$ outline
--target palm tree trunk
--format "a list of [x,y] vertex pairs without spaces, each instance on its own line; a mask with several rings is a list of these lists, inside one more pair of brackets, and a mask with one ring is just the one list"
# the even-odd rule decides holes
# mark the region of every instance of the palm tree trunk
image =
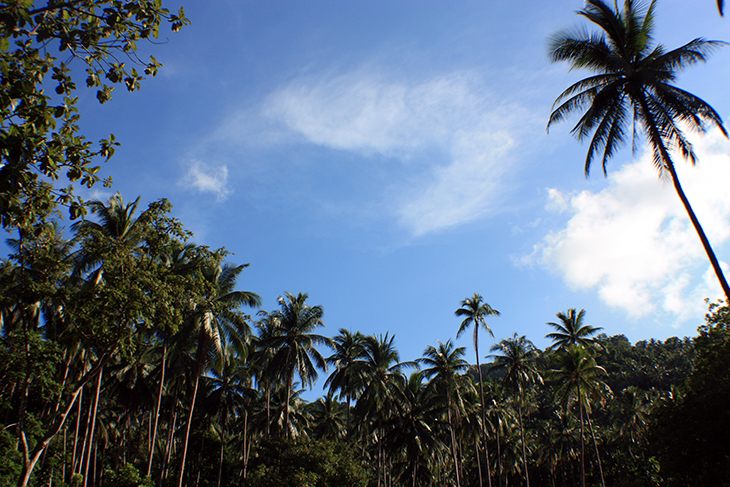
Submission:
[[243,439],[243,471],[242,469],[243,478],[246,479],[249,454],[249,448],[247,435],[248,435],[247,428],[248,430],[248,412],[246,409],[244,412]]
[[178,393],[176,392],[174,397],[172,413],[171,414],[171,420],[168,424],[169,431],[168,432],[168,436],[165,453],[162,466],[160,472],[160,486],[164,487],[166,483],[168,475],[168,468],[173,448],[174,438],[174,433],[176,426]]
[[[475,324],[474,342],[476,357],[476,364],[478,372],[480,391],[480,400],[482,419],[482,437],[485,448],[485,455],[488,483],[488,487],[492,487],[488,445],[486,419],[486,406],[484,400],[483,378],[482,371],[480,366],[478,348],[478,331],[479,323],[478,320]],[[477,461],[479,461],[479,456],[477,450]],[[482,481],[480,477],[480,486]]]
[[221,482],[223,466],[224,454],[224,448],[225,444],[224,439],[224,432],[225,431],[221,430],[220,437],[221,443],[219,455],[219,465],[217,479],[217,487],[221,487]]
[[182,457],[179,472],[179,476],[178,487],[183,487],[184,471],[191,427],[195,405],[199,385],[200,377],[203,372],[205,354],[207,350],[207,336],[204,327],[201,327],[198,340],[198,347],[196,352],[195,371],[195,382],[188,417],[183,445]]
[[196,365],[196,375],[192,397],[186,425],[186,430],[183,442],[181,463],[180,465],[178,487],[183,487],[184,471],[185,465],[190,433],[195,405],[199,384],[202,366]]
[[266,417],[267,415],[266,429],[267,439],[271,439],[270,434],[271,416],[270,411],[271,391],[271,387],[268,379],[265,386],[266,402]]
[[287,383],[287,390],[285,404],[285,418],[284,425],[286,438],[289,439],[290,437],[289,419],[290,415],[290,401],[291,393],[293,386],[293,380],[294,372],[293,367],[289,375]]
[[161,368],[161,374],[156,409],[154,417],[154,423],[152,427],[151,442],[149,452],[149,457],[146,476],[150,476],[151,472],[158,428],[158,424],[159,418],[164,387],[165,374],[167,347],[167,343],[163,342],[163,352]]
[[524,472],[525,470],[525,477],[526,487],[529,487],[529,478],[526,452],[524,431],[522,413],[521,402],[518,406],[518,413],[521,441]]
[[586,414],[591,434],[598,463],[601,480],[602,487],[606,487],[605,484],[604,476],[602,467],[602,463],[600,457],[596,439],[594,431],[590,417],[590,414],[586,410]]
[[92,451],[94,443],[94,438],[96,419],[98,409],[103,371],[103,367],[99,372],[97,379],[96,389],[94,403],[91,412],[91,421],[89,435],[88,447],[84,468],[84,476],[83,487],[87,487],[88,483],[88,474]]
[[670,173],[674,187],[691,221],[693,226],[699,237],[725,295],[726,299],[730,302],[730,289],[718,261],[707,237],[694,212],[682,188],[673,163],[665,146],[664,141],[659,131],[653,116],[647,105],[646,99],[642,96],[639,101],[645,120],[649,134],[651,143],[654,147],[660,153],[663,165]]
[[449,409],[448,414],[449,428],[451,437],[454,468],[456,479],[456,487],[460,487],[460,467],[458,459],[456,442],[456,438],[455,431],[453,425],[452,414],[450,400],[449,403]]
[[[704,249],[709,259],[724,292],[727,300],[730,301],[730,289],[715,254],[707,237],[694,212],[682,188],[671,160],[668,168],[670,172],[675,189],[700,239]],[[668,158],[668,154],[665,156]]]
[[[80,428],[80,424],[82,415],[83,391],[83,387],[79,393],[78,400],[79,401],[76,422],[74,443],[72,457],[70,473],[72,474],[75,472],[76,464],[76,459]],[[70,477],[68,481],[67,483],[70,483]]]
[[350,440],[350,410],[351,396],[349,392],[346,396],[347,401],[346,422],[346,441],[349,446]]
[[474,437],[475,457],[477,462],[479,482],[479,487],[483,487],[482,478],[482,470],[480,458],[479,453],[479,439],[478,435]]
[[581,453],[581,487],[585,487],[585,463],[584,440],[584,430],[583,409],[582,402],[580,397],[578,401],[579,405],[580,425],[580,431]]

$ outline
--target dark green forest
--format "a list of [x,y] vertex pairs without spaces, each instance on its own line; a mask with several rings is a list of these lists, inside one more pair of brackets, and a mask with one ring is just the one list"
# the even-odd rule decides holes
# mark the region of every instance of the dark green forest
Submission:
[[[11,252],[0,263],[0,485],[64,487],[201,486],[552,486],[730,486],[730,308],[726,301],[712,302],[696,337],[630,342],[625,336],[589,326],[583,309],[556,310],[556,317],[546,316],[545,333],[552,346],[540,351],[525,335],[493,339],[490,322],[498,313],[478,293],[453,304],[454,322],[442,324],[454,333],[425,349],[420,357],[400,357],[392,334],[374,335],[365,330],[327,330],[323,306],[311,304],[306,293],[282,294],[275,309],[261,310],[255,282],[245,282],[247,264],[230,263],[228,251],[197,245],[164,198],[141,208],[139,200],[125,201],[119,193],[107,201],[83,201],[69,185],[102,183],[96,161],[112,157],[116,143],[112,136],[93,145],[80,134],[76,81],[96,90],[99,102],[110,101],[115,85],[135,92],[144,78],[155,75],[160,63],[137,58],[137,42],[156,38],[165,23],[175,32],[187,24],[183,9],[173,15],[156,0],[54,2],[0,1],[0,111],[0,220]],[[624,139],[620,126],[629,110],[638,113],[661,170],[668,171],[682,197],[666,147],[683,143],[674,120],[724,127],[710,106],[659,85],[645,88],[656,96],[648,101],[634,91],[636,78],[614,74],[599,77],[614,89],[616,104],[594,105],[580,132],[597,131],[585,169],[597,147],[604,150],[603,165]],[[711,47],[702,39],[670,59],[648,51],[649,27],[618,19],[602,1],[592,0],[580,14],[609,31],[614,24],[629,28],[642,62],[671,82],[674,70],[705,59]],[[557,122],[588,100],[604,103],[597,86],[582,82],[562,94],[549,122]],[[554,38],[552,60],[573,62],[574,68],[601,65],[569,37]],[[75,78],[69,65],[50,54],[52,44],[86,69],[83,82]],[[314,401],[304,401],[300,395],[319,379],[328,394]],[[476,352],[474,361],[451,339],[471,334]]]

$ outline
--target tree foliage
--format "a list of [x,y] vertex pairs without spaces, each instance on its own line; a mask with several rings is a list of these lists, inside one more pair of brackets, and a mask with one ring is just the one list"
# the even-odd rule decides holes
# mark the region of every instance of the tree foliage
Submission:
[[[138,42],[159,38],[161,25],[167,21],[175,32],[188,22],[182,8],[175,14],[162,7],[160,0],[75,0],[63,1],[49,0],[45,4],[28,0],[3,0],[0,4],[0,223],[5,229],[19,226],[27,217],[23,204],[42,196],[69,206],[72,218],[85,214],[85,208],[79,198],[73,195],[72,185],[48,192],[52,184],[60,179],[90,187],[99,181],[97,159],[107,160],[113,155],[116,142],[112,134],[95,146],[81,134],[76,92],[78,83],[97,90],[97,97],[101,104],[109,100],[116,85],[123,85],[129,92],[139,89],[145,76],[154,76],[161,65],[153,56],[143,61],[138,50]],[[84,67],[86,75],[85,81],[78,80],[79,66],[71,66],[74,59]]]

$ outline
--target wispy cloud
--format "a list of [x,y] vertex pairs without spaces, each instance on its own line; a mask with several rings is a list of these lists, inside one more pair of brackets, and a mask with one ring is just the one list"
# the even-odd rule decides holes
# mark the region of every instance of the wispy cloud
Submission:
[[[371,155],[385,156],[390,162],[399,166],[394,172],[402,175],[392,177],[381,197],[388,200],[372,203],[390,209],[391,217],[416,236],[464,223],[489,214],[504,185],[505,161],[515,144],[516,135],[524,126],[524,110],[491,96],[479,77],[469,72],[456,72],[415,81],[385,74],[377,68],[368,65],[343,74],[307,74],[272,92],[262,104],[257,116],[265,132],[256,141],[305,143],[336,150],[347,151],[362,157],[367,164]],[[217,132],[217,136],[233,141],[239,140],[243,131],[250,133],[252,112],[248,110],[234,118]]]
[[214,166],[196,160],[189,163],[186,173],[181,182],[182,185],[193,188],[202,193],[213,193],[218,201],[224,200],[232,192],[227,183],[228,175],[228,169],[225,164]]
[[[580,289],[597,289],[602,300],[612,306],[624,309],[630,315],[638,317],[660,310],[672,314],[679,322],[701,313],[703,297],[714,298],[722,294],[699,240],[670,181],[660,182],[647,152],[641,159],[609,175],[607,188],[599,192],[584,191],[576,194],[566,194],[554,189],[549,190],[548,210],[566,211],[571,215],[564,228],[550,232],[536,247],[533,255],[524,259],[525,262],[538,262],[558,272],[570,286]],[[675,157],[679,177],[704,229],[717,252],[730,237],[730,200],[727,196],[727,184],[730,179],[730,143],[716,132],[693,140],[700,160],[696,168]]]

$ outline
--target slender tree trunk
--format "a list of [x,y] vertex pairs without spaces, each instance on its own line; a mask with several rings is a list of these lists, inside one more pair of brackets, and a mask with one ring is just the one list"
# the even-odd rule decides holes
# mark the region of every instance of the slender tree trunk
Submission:
[[585,463],[584,440],[584,428],[583,409],[582,402],[579,397],[578,403],[579,403],[580,429],[581,453],[581,487],[585,487]]
[[455,430],[453,425],[451,405],[449,400],[449,409],[448,414],[449,428],[451,437],[453,460],[454,464],[454,468],[456,479],[456,487],[460,487],[460,465],[458,459],[456,439]]
[[266,429],[267,439],[271,438],[270,428],[271,422],[270,404],[271,396],[271,387],[268,379],[265,386],[266,402],[266,417],[267,415]]
[[[78,398],[78,406],[76,422],[74,443],[72,457],[71,467],[70,472],[72,476],[75,471],[76,467],[77,449],[79,437],[80,429],[80,424],[82,415],[83,391],[83,387],[80,391]],[[70,483],[70,479],[71,478],[67,479],[67,483]]]
[[196,375],[192,397],[189,411],[187,421],[185,434],[183,442],[181,463],[180,465],[178,487],[183,487],[184,472],[190,432],[191,428],[195,404],[199,385],[199,381],[201,373],[202,366],[196,365]]
[[94,437],[96,420],[99,402],[101,385],[103,372],[101,368],[97,377],[96,391],[93,406],[91,410],[91,421],[89,435],[88,447],[84,468],[84,476],[83,487],[87,487],[88,483],[88,474],[94,442]]
[[639,102],[647,125],[646,129],[649,133],[650,142],[660,154],[664,168],[669,171],[671,176],[674,187],[685,209],[709,259],[727,300],[730,302],[730,289],[714,252],[707,237],[694,212],[682,188],[673,163],[654,119],[649,109],[645,97],[640,97]]
[[224,454],[224,434],[221,430],[221,442],[219,456],[219,465],[217,479],[217,487],[221,487],[221,482],[223,466]]
[[246,479],[247,473],[247,468],[249,455],[248,440],[247,436],[248,436],[247,428],[248,412],[246,409],[244,412],[243,441],[243,478]]
[[285,405],[285,419],[284,423],[285,433],[285,437],[290,440],[290,430],[289,426],[290,410],[290,399],[293,386],[293,382],[294,370],[292,369],[289,375],[287,385],[287,389]]
[[522,453],[523,459],[523,465],[525,473],[525,477],[526,487],[530,486],[527,460],[524,431],[522,415],[522,409],[521,404],[518,404],[518,410],[519,424],[521,440]]
[[[495,435],[496,439],[497,451],[498,486],[502,487],[503,483],[503,473],[501,451],[501,419],[499,416],[499,408],[497,408],[497,419],[495,423]],[[495,406],[497,405],[495,401]]]
[[351,396],[349,392],[346,396],[347,403],[346,420],[346,440],[349,446],[350,440],[350,410]]
[[[475,327],[474,338],[474,342],[476,357],[476,364],[478,372],[480,391],[480,397],[482,421],[482,437],[485,449],[486,470],[487,470],[488,487],[492,487],[490,462],[488,444],[486,418],[486,407],[484,399],[483,376],[480,365],[478,347],[478,329],[480,324],[478,320],[475,320],[474,327]],[[477,460],[478,458],[478,451],[477,453]]]
[[475,457],[477,462],[479,482],[479,487],[483,487],[482,480],[482,470],[480,457],[479,452],[479,439],[478,435],[474,437]]
[[153,462],[154,450],[155,450],[158,427],[158,423],[164,387],[166,362],[167,344],[165,341],[163,347],[163,352],[161,368],[161,376],[155,413],[154,418],[154,423],[152,427],[152,431],[147,470],[146,476],[150,476]]
[[601,479],[601,483],[602,487],[606,487],[604,477],[601,460],[594,431],[591,419],[590,418],[590,414],[586,410],[587,421],[588,419],[589,428],[591,433],[595,451],[597,460],[598,461],[599,471]]
[[174,441],[174,434],[176,426],[177,412],[177,405],[178,395],[176,391],[174,399],[170,422],[168,424],[169,432],[168,430],[167,441],[162,467],[160,471],[160,486],[164,487],[167,481],[169,464],[172,453]]
[[90,403],[87,407],[88,411],[87,411],[85,428],[83,432],[83,439],[81,451],[80,450],[78,461],[78,465],[76,468],[75,473],[81,475],[84,469],[85,463],[85,459],[87,455],[87,448],[89,448],[89,434],[91,427],[92,414],[93,406],[93,397],[92,395]]

